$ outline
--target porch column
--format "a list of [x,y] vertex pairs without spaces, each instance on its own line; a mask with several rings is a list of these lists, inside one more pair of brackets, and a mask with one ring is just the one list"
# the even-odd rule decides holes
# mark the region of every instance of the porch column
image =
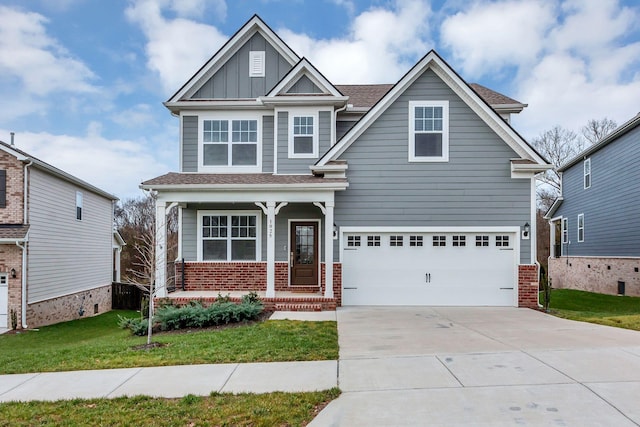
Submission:
[[271,298],[275,297],[275,208],[276,204],[273,200],[266,203],[267,225],[267,280],[266,297]]
[[334,298],[333,285],[333,235],[334,213],[334,201],[325,201],[325,259],[325,298]]
[[166,297],[166,224],[166,203],[162,201],[156,201],[156,219],[155,224],[156,228],[155,243],[155,296],[158,297]]

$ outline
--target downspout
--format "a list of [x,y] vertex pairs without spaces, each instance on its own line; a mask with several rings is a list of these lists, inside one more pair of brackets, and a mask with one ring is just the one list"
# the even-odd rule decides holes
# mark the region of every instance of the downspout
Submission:
[[[16,242],[17,246],[22,249],[22,258],[21,281],[21,317],[22,329],[28,329],[26,311],[27,313],[27,252],[26,237],[23,245],[20,245],[20,243]],[[24,172],[23,205],[24,209],[23,216],[23,224],[27,225],[28,221],[28,169],[34,162],[30,160],[24,167]]]
[[337,115],[338,113],[346,110],[349,106],[348,102],[347,104],[346,103],[343,107],[336,109],[334,109],[334,116],[332,122],[332,137],[331,146],[333,147],[337,141],[337,131],[336,127],[337,119]]

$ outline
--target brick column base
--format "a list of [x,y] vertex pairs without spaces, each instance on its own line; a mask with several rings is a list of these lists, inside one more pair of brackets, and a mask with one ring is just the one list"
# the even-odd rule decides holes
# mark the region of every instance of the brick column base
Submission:
[[538,276],[538,266],[534,264],[535,265],[518,265],[518,306],[526,308],[539,309],[538,302],[539,289]]

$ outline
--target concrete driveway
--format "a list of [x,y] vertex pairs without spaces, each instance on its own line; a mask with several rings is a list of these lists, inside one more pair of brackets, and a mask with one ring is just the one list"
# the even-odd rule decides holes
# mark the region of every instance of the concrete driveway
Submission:
[[496,426],[530,425],[561,426],[640,426],[640,332],[564,320],[528,309],[508,308],[416,307],[402,308],[380,307],[340,308],[337,314],[340,346],[339,385],[343,392],[340,398],[328,405],[310,425],[315,426],[463,426],[475,425]]

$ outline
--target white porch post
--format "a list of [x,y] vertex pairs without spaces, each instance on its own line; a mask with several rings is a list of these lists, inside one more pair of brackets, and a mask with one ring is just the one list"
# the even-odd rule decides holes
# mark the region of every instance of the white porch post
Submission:
[[333,285],[333,234],[334,212],[334,201],[325,201],[325,277],[325,298],[334,298]]
[[266,215],[267,213],[267,280],[266,297],[271,298],[275,297],[275,208],[276,204],[273,200],[266,203],[267,210]]
[[156,201],[156,219],[155,223],[156,227],[155,250],[155,289],[151,289],[156,292],[155,297],[166,297],[166,224],[166,203],[162,201]]

